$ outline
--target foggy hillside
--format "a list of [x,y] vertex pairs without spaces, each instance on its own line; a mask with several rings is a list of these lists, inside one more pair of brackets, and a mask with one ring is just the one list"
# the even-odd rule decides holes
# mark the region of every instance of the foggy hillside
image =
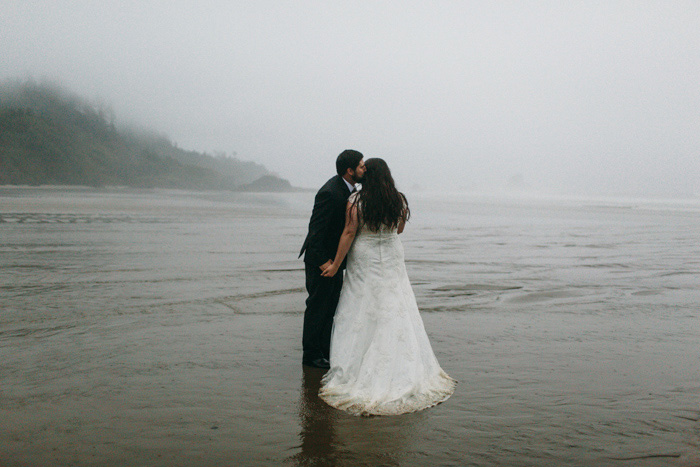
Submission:
[[197,189],[253,189],[250,184],[264,176],[273,190],[276,185],[269,180],[279,180],[280,187],[289,186],[288,182],[274,177],[264,166],[221,154],[216,156],[180,149],[168,137],[144,130],[119,130],[115,124],[116,117],[110,106],[100,103],[92,103],[71,92],[54,85],[39,84],[28,81],[6,81],[0,85],[0,167],[0,184],[22,185],[83,185],[94,186],[121,185],[135,187],[151,187]]

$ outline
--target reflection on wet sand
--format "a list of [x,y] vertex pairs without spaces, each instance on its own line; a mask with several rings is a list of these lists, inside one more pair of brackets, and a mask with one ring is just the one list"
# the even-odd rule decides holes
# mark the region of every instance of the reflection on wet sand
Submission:
[[299,404],[299,423],[301,430],[299,434],[300,444],[300,452],[289,458],[295,465],[303,466],[316,465],[335,465],[336,455],[336,442],[335,423],[338,415],[335,410],[323,402],[317,395],[320,388],[320,382],[325,370],[309,367],[302,365],[303,370]]
[[414,437],[418,427],[425,421],[423,412],[393,416],[357,417],[330,407],[318,397],[321,381],[324,371],[304,366],[303,371],[299,405],[300,451],[286,460],[294,465],[303,466],[401,466],[409,447],[410,440]]

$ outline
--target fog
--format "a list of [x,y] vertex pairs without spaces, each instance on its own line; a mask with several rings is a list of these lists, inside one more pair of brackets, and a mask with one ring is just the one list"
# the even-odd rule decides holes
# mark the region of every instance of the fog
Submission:
[[169,135],[180,147],[202,151],[223,151],[261,163],[298,186],[317,187],[333,174],[336,154],[349,147],[387,160],[402,190],[507,191],[560,194],[700,197],[700,1],[534,1],[490,2],[474,1],[312,2],[252,1],[8,1],[0,3],[0,79],[31,77],[56,81],[80,95],[112,103],[119,124],[141,124]]

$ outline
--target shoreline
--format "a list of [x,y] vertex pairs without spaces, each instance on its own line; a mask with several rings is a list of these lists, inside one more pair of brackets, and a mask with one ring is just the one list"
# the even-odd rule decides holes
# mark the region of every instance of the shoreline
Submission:
[[86,185],[0,185],[0,189],[36,190],[51,191],[104,191],[108,192],[127,191],[149,193],[161,191],[167,191],[201,193],[287,193],[314,192],[317,190],[310,188],[292,187],[292,190],[277,190],[261,191],[255,190],[213,189],[199,189],[160,187],[134,187],[126,185],[107,185],[98,187]]
[[[423,188],[404,191],[415,196],[430,198],[442,197],[446,200],[461,199],[465,198],[486,201],[518,201],[529,202],[548,201],[580,203],[623,203],[627,204],[642,203],[671,204],[677,203],[691,205],[700,204],[700,194],[646,196],[635,194],[614,194],[606,195],[574,194],[504,191],[486,191],[454,190],[438,191]],[[35,185],[22,184],[16,185],[0,184],[0,189],[79,191],[130,191],[147,193],[152,192],[165,191],[203,193],[315,193],[319,188],[300,187],[284,190],[266,190],[262,191],[241,189],[197,189],[170,187],[135,187],[127,185],[110,185],[100,186],[78,185],[51,185],[47,184]]]

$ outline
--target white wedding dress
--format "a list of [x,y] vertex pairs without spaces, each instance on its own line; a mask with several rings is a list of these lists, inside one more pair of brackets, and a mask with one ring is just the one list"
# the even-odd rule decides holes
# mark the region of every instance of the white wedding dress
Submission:
[[365,230],[358,231],[347,258],[347,266],[342,290],[334,320],[331,343],[330,362],[331,368],[323,377],[319,396],[330,405],[356,415],[396,415],[425,409],[449,399],[457,383],[442,370],[431,348],[405,268],[403,246],[395,229],[372,232]]

